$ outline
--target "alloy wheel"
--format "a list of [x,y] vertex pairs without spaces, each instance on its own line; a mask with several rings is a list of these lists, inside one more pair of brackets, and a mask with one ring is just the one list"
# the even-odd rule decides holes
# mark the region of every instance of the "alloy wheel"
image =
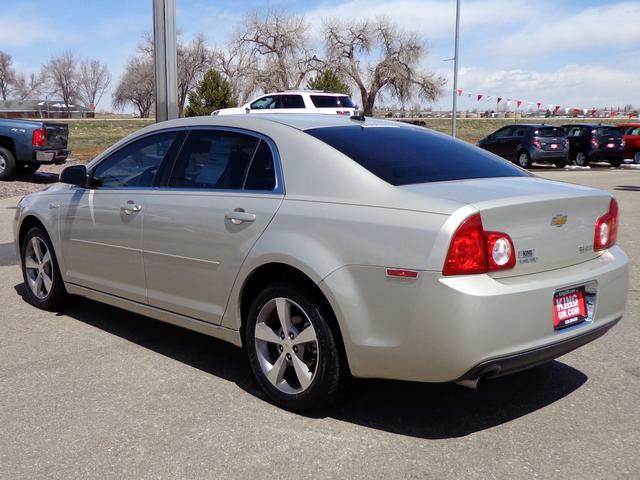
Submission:
[[578,152],[576,155],[576,164],[579,166],[586,166],[586,155],[582,152]]
[[636,152],[635,153],[633,157],[633,160],[635,164],[640,164],[640,151],[638,151]]
[[6,168],[7,164],[6,160],[3,155],[0,154],[0,173],[4,172],[4,171]]
[[38,299],[43,300],[49,296],[53,286],[53,266],[51,254],[45,243],[40,237],[33,236],[26,247],[24,263],[26,276],[28,285],[31,291]]
[[527,167],[529,164],[529,160],[527,154],[523,153],[519,155],[519,165],[522,167]]
[[290,299],[282,297],[270,299],[261,309],[258,314],[254,332],[256,353],[261,370],[267,380],[279,391],[286,394],[298,394],[307,390],[312,383],[316,375],[319,359],[319,353],[317,335],[308,315],[299,305]]

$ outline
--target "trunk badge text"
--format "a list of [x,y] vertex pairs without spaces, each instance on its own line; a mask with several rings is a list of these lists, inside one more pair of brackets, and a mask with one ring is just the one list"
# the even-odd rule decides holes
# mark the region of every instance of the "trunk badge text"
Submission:
[[569,216],[562,214],[556,214],[551,220],[551,224],[552,226],[561,227],[565,225]]

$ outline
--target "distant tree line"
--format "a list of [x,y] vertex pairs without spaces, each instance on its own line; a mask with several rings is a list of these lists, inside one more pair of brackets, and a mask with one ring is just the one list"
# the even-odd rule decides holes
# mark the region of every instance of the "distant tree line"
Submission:
[[0,50],[0,97],[4,100],[16,100],[39,99],[45,96],[62,101],[69,110],[74,104],[81,104],[87,107],[95,108],[111,83],[111,75],[107,66],[98,60],[92,59],[78,59],[71,51],[67,51],[57,56],[53,56],[38,72],[19,72],[14,69],[12,56]]
[[[427,53],[424,40],[419,34],[405,31],[385,17],[358,21],[326,20],[322,26],[321,50],[314,49],[309,33],[311,28],[305,17],[280,10],[255,10],[247,14],[227,43],[221,47],[210,47],[202,33],[186,43],[179,34],[177,45],[179,115],[203,115],[219,108],[243,104],[258,93],[305,88],[318,89],[358,95],[354,100],[366,115],[370,115],[381,97],[404,103],[421,100],[432,102],[438,98],[445,82],[443,78],[419,68]],[[95,60],[79,60],[70,52],[54,57],[36,74],[19,74],[13,70],[10,56],[0,52],[0,93],[3,98],[36,98],[44,92],[59,98],[68,105],[81,100],[86,105],[97,104],[110,85],[111,77],[106,66]],[[129,59],[123,73],[112,92],[113,106],[119,110],[132,104],[140,117],[147,117],[153,113],[155,89],[154,78],[153,39],[147,34],[133,57]]]

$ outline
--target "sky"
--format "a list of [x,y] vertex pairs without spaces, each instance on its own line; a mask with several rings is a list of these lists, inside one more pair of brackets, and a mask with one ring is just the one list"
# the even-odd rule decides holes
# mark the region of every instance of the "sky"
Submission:
[[[640,0],[461,0],[461,18],[459,87],[464,93],[459,99],[461,108],[495,109],[495,97],[557,105],[584,108],[640,104]],[[116,82],[144,33],[152,31],[152,0],[70,0],[54,2],[54,9],[50,0],[0,0],[2,7],[0,15],[0,50],[12,55],[15,69],[22,71],[36,71],[52,56],[71,49],[79,58],[95,58],[107,63]],[[334,17],[349,21],[385,14],[404,29],[417,32],[424,38],[429,52],[420,67],[443,76],[448,80],[442,96],[433,106],[438,109],[449,108],[452,98],[453,62],[445,61],[454,55],[455,0],[349,0],[301,1],[177,0],[177,26],[186,41],[202,31],[212,47],[224,45],[247,12],[268,7],[285,8],[292,13],[303,14],[309,23],[314,42],[320,47],[319,34],[323,19]],[[97,109],[110,109],[111,95],[106,95]],[[485,96],[481,102],[477,102],[477,93]],[[488,95],[494,97],[491,102],[484,101]]]

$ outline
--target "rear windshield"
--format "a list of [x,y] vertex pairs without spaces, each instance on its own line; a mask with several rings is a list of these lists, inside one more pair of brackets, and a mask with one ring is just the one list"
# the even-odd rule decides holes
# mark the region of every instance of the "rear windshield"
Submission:
[[315,95],[311,95],[310,97],[315,107],[320,108],[334,108],[338,107],[349,108],[353,108],[354,106],[351,100],[348,96]]
[[500,158],[465,142],[454,140],[450,137],[424,129],[400,126],[384,126],[378,125],[368,126],[353,125],[349,126],[317,128],[306,130],[306,132],[341,152],[383,180],[393,185],[402,185],[478,178],[499,177],[522,177],[530,174]]
[[599,127],[597,128],[596,129],[596,134],[597,136],[618,137],[622,137],[622,133],[616,128],[612,127]]
[[557,127],[548,127],[546,128],[540,128],[536,131],[536,135],[540,137],[557,137],[562,136],[563,138],[566,134],[563,128]]

